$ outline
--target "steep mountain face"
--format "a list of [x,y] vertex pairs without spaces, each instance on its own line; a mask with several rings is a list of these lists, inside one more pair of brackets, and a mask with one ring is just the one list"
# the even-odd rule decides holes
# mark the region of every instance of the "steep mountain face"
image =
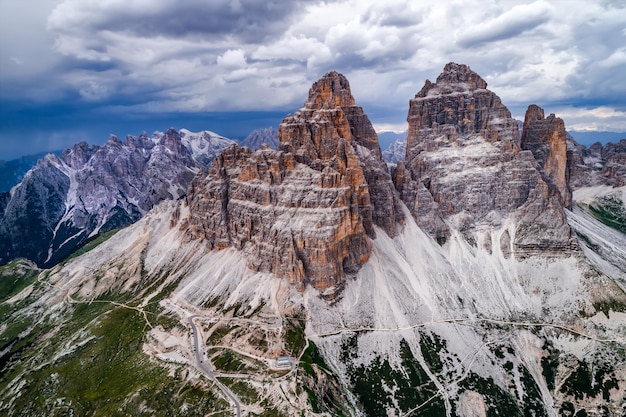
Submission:
[[569,137],[567,141],[568,157],[568,169],[571,187],[575,189],[583,187],[602,185],[606,185],[614,187],[618,187],[626,185],[626,138],[617,143],[608,143],[604,146],[598,142],[592,145],[588,148],[583,145],[578,144],[573,138]]
[[50,155],[39,162],[32,170],[28,172],[20,185],[14,189],[6,203],[0,228],[0,263],[5,263],[17,257],[25,257],[43,264],[48,256],[48,248],[54,237],[54,232],[66,209],[65,202],[70,189],[70,178],[59,168],[60,159],[54,155]]
[[273,127],[264,128],[256,129],[253,131],[242,141],[241,146],[249,148],[253,150],[261,149],[265,145],[272,149],[278,149],[279,145],[278,135],[278,131]]
[[203,161],[207,161],[222,147],[233,143],[223,138],[213,141],[213,137],[205,133],[199,134],[183,131],[184,140],[175,130],[171,129],[164,133],[157,132],[150,138],[145,133],[139,136],[127,136],[125,143],[112,136],[104,146],[90,146],[82,142],[63,152],[62,156],[49,155],[37,164],[25,177],[21,184],[14,190],[5,204],[0,230],[0,263],[5,263],[17,257],[25,257],[34,261],[41,266],[50,266],[61,260],[89,238],[99,233],[131,224],[140,218],[157,203],[165,199],[175,199],[182,196]]
[[369,259],[371,247],[368,237],[375,237],[374,225],[379,225],[388,235],[395,236],[397,224],[403,218],[397,209],[399,201],[377,143],[376,134],[361,107],[356,106],[346,78],[333,71],[314,84],[309,93],[309,98],[302,108],[282,122],[279,129],[280,151],[266,149],[253,152],[233,145],[220,155],[205,178],[199,177],[192,184],[187,202],[192,218],[186,227],[189,237],[205,239],[210,249],[237,248],[247,254],[248,266],[255,271],[271,272],[289,279],[303,288],[307,283],[318,289],[330,289],[342,284],[346,276],[354,273]]
[[396,164],[405,160],[406,148],[406,139],[398,139],[393,143],[386,149],[382,152],[383,160],[389,164]]
[[[31,265],[16,266],[27,280],[21,286],[3,284],[4,270],[0,268],[0,283],[11,289],[0,305],[0,411],[10,416],[109,413],[165,415],[203,415],[498,416],[625,415],[623,401],[626,396],[626,291],[626,236],[598,219],[615,214],[613,201],[624,202],[624,189],[575,191],[573,211],[563,210],[559,191],[531,150],[519,149],[516,123],[481,78],[464,66],[449,63],[435,85],[429,82],[411,103],[407,160],[394,169],[395,190],[365,113],[355,104],[346,78],[332,71],[314,84],[303,107],[280,124],[280,150],[252,150],[234,145],[224,150],[207,172],[196,175],[184,199],[161,202],[139,221],[122,230],[95,249],[39,275]],[[595,217],[581,207],[587,200],[604,211]],[[276,357],[285,356],[295,367],[282,367]],[[441,225],[444,235],[432,233]]]
[[571,209],[572,201],[571,191],[568,184],[566,131],[563,120],[552,114],[545,118],[543,109],[536,105],[532,105],[527,109],[521,139],[521,148],[525,150],[531,150],[542,172],[547,176],[547,182],[555,185],[560,193],[560,200],[564,207]]
[[[552,183],[542,177],[532,152],[521,150],[518,145],[519,134],[516,122],[497,96],[486,88],[487,83],[467,66],[449,63],[434,84],[427,80],[423,88],[410,102],[408,117],[409,128],[407,140],[406,167],[400,165],[396,171],[396,186],[401,190],[403,199],[420,227],[435,237],[444,239],[450,236],[450,225],[486,247],[499,246],[519,256],[562,252],[566,253],[577,246],[568,225],[558,191]],[[480,230],[501,230],[496,237]]]
[[[47,153],[40,153],[38,154],[24,156],[17,159],[6,161],[0,161],[0,194],[10,191],[11,188],[21,182],[24,176],[39,160],[47,155]],[[56,154],[61,154],[59,150]]]

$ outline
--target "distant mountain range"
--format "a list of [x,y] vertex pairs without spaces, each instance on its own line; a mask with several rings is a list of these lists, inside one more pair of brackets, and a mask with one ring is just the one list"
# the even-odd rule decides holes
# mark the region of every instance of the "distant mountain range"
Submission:
[[618,132],[596,131],[582,131],[568,130],[568,133],[580,144],[584,145],[589,146],[597,142],[604,144],[611,142],[615,143],[620,141],[622,139],[626,139],[626,132]]
[[152,135],[127,136],[124,142],[113,136],[102,146],[79,143],[59,156],[49,153],[28,171],[20,183],[11,192],[0,195],[0,265],[18,257],[26,257],[41,266],[54,265],[82,244],[100,233],[128,225],[138,220],[156,204],[165,199],[177,199],[183,195],[195,174],[207,167],[220,151],[235,142],[209,131],[195,133],[184,129],[180,133],[172,128],[165,133],[156,132]]

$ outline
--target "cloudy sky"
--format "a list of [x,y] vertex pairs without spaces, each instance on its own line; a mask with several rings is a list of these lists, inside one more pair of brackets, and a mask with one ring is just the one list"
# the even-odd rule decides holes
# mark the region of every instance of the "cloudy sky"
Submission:
[[208,129],[239,140],[255,127],[277,126],[282,118],[302,105],[311,84],[330,69],[347,75],[354,95],[378,130],[405,130],[408,101],[420,90],[426,79],[434,80],[448,61],[467,64],[488,82],[488,88],[497,93],[515,116],[521,119],[528,104],[534,103],[563,118],[568,129],[626,132],[626,8],[623,1],[583,0],[542,1],[479,0],[413,1],[386,0],[184,0],[0,0],[0,161],[26,154],[66,147],[79,140],[102,144],[111,132],[119,136],[174,128]]

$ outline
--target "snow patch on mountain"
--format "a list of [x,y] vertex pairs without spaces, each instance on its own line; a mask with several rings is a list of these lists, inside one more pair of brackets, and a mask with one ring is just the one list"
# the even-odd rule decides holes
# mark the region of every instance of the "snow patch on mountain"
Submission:
[[406,144],[407,146],[406,138],[402,139],[398,139],[382,152],[383,160],[388,164],[396,164],[405,160],[406,152]]
[[223,149],[235,143],[234,141],[209,130],[205,130],[198,132],[192,132],[184,128],[179,131],[182,144],[190,150],[193,158],[203,166],[208,166]]

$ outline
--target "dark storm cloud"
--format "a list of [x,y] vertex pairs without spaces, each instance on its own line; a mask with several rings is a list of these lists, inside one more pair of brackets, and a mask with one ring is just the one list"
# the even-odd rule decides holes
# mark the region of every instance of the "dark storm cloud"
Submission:
[[393,0],[309,0],[295,1],[157,0],[39,0],[36,8],[22,0],[0,0],[0,143],[9,138],[45,137],[48,125],[51,143],[83,137],[104,140],[109,131],[120,134],[178,126],[197,130],[208,129],[227,135],[227,121],[203,116],[228,111],[232,122],[237,112],[263,110],[293,112],[302,105],[311,84],[330,69],[342,72],[349,79],[356,101],[365,108],[377,129],[406,130],[407,101],[419,91],[427,78],[433,81],[449,61],[467,64],[484,78],[517,118],[522,117],[528,104],[535,103],[566,119],[566,125],[581,129],[626,130],[626,21],[623,2],[576,0],[561,2],[510,0],[448,0],[444,2]]
[[161,0],[157,2],[130,1],[121,3],[66,1],[57,7],[50,16],[49,25],[51,30],[60,32],[73,31],[77,28],[94,32],[103,31],[124,32],[144,37],[156,37],[160,36],[180,38],[189,37],[197,37],[211,39],[227,37],[245,42],[260,43],[278,35],[291,23],[293,15],[303,11],[308,1],[304,0],[287,2],[258,0],[187,0],[183,2],[170,0]]

